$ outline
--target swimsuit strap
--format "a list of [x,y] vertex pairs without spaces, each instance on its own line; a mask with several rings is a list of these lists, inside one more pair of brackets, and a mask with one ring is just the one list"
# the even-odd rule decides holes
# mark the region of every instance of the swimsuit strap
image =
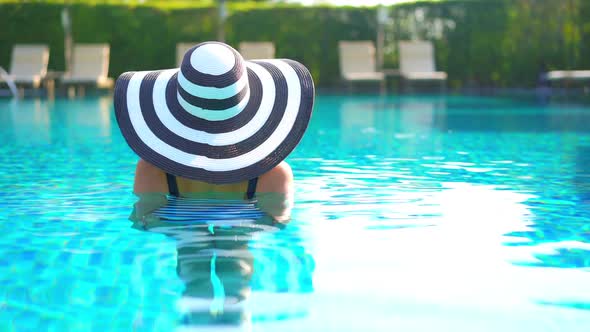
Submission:
[[168,173],[166,173],[166,176],[169,193],[170,195],[175,197],[179,197],[179,193],[177,181],[175,176]]
[[258,177],[251,179],[248,182],[248,186],[246,196],[247,199],[253,199],[256,191],[257,181],[258,183]]

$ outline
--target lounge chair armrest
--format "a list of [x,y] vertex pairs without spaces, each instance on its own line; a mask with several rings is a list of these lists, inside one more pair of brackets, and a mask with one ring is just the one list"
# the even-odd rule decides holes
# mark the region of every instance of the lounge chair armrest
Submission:
[[590,80],[590,70],[561,70],[559,71],[550,71],[546,73],[546,78],[551,81],[554,80]]
[[446,80],[447,78],[447,73],[445,72],[407,72],[402,74],[403,77],[408,80]]
[[360,73],[347,73],[343,75],[344,80],[357,81],[378,81],[382,80],[386,77],[383,73],[379,72],[368,72],[364,73],[358,72]]

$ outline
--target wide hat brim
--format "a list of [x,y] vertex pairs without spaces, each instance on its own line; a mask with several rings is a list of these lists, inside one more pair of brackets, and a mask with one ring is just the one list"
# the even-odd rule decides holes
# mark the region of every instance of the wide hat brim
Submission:
[[116,118],[121,131],[129,146],[143,159],[168,173],[178,176],[215,184],[234,183],[256,178],[272,169],[287,157],[300,141],[308,125],[312,112],[314,100],[314,85],[309,71],[301,64],[294,60],[268,60],[245,61],[249,84],[249,97],[242,110],[230,118],[217,120],[195,116],[191,107],[178,96],[178,69],[124,73],[116,81],[114,100]]

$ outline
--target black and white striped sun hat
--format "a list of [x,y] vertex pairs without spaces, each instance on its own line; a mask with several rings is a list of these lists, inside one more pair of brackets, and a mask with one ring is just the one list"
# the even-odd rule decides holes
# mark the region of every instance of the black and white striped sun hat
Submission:
[[314,99],[314,84],[309,71],[299,62],[281,59],[245,61],[238,52],[226,44],[217,42],[205,42],[197,45],[187,51],[180,68],[166,70],[123,73],[117,80],[114,95],[115,114],[121,131],[128,144],[141,158],[171,174],[196,180],[219,184],[245,181],[261,175],[279,164],[298,144],[306,129],[311,116]]

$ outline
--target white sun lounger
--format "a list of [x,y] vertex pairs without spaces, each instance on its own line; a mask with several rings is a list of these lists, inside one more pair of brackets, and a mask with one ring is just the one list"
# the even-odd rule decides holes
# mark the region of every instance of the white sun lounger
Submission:
[[243,58],[247,60],[260,59],[271,59],[275,58],[275,45],[271,42],[241,42],[239,45],[239,51]]
[[590,80],[590,70],[562,70],[558,71],[549,71],[546,76],[549,81],[563,81],[568,80],[575,81],[586,80]]
[[111,88],[113,85],[113,79],[108,77],[109,60],[110,52],[110,46],[107,44],[76,44],[73,49],[72,60],[72,65],[71,72],[65,74],[61,82],[66,85],[89,85],[98,88]]
[[436,71],[435,65],[434,48],[431,42],[427,41],[402,41],[398,43],[399,51],[399,59],[400,73],[403,79],[410,82],[415,81],[437,81],[443,83],[445,83],[447,79],[447,72]]
[[41,84],[47,73],[47,69],[49,56],[49,48],[47,45],[37,44],[22,44],[13,46],[12,55],[9,75],[9,79],[13,80],[18,85],[29,85],[37,89]]
[[385,78],[385,74],[377,70],[375,54],[376,52],[375,47],[372,41],[339,41],[339,48],[340,70],[342,79],[349,83],[366,81],[379,83],[382,89],[384,88]]

